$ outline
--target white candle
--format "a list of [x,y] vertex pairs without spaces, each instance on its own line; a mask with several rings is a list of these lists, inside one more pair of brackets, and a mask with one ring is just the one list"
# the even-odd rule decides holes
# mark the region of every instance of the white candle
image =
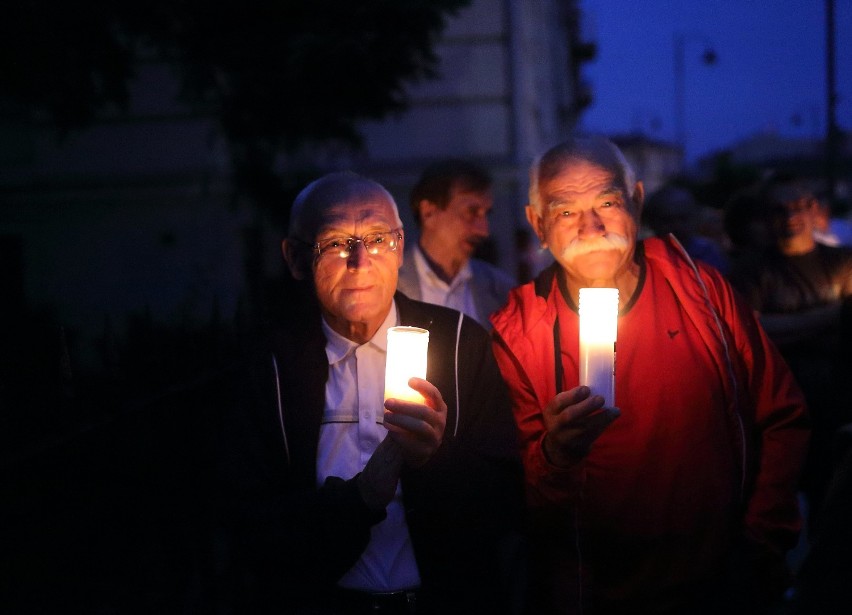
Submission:
[[424,402],[423,396],[408,386],[408,380],[412,377],[426,378],[427,356],[429,334],[428,330],[416,327],[400,326],[389,328],[388,332],[384,400],[392,398],[420,403]]
[[598,394],[604,397],[606,406],[615,406],[615,350],[617,330],[618,306],[618,290],[614,288],[580,288],[579,293],[579,302],[580,328],[579,332],[580,348],[579,356],[580,360],[579,380],[581,385],[589,386],[592,394]]

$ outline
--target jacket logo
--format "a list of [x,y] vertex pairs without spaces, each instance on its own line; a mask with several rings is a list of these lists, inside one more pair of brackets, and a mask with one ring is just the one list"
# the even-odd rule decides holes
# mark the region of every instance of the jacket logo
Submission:
[[669,334],[670,339],[674,339],[674,338],[679,332],[679,330],[667,330],[668,336]]

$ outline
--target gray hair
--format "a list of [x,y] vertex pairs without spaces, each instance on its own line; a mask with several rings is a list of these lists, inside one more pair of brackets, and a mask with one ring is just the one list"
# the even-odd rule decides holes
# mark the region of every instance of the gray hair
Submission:
[[574,137],[553,147],[535,159],[530,169],[529,203],[538,214],[542,215],[542,205],[539,190],[540,182],[551,179],[561,173],[568,164],[581,161],[591,163],[613,173],[629,199],[633,199],[636,182],[635,171],[619,148],[609,140],[600,136],[583,137]]
[[310,243],[314,241],[322,220],[322,215],[326,207],[337,203],[365,201],[377,197],[387,199],[393,208],[396,225],[402,227],[397,205],[393,197],[382,185],[375,181],[350,171],[330,173],[308,184],[296,197],[290,212],[287,238]]

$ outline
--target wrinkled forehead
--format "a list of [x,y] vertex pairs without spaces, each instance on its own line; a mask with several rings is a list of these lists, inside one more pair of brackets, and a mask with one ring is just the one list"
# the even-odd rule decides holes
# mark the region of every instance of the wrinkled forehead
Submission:
[[338,177],[324,178],[308,186],[297,198],[291,211],[289,236],[311,241],[320,233],[330,228],[344,227],[348,225],[383,225],[393,228],[400,226],[397,208],[390,194],[375,182],[358,177]]
[[389,230],[397,227],[395,210],[385,195],[375,195],[370,197],[355,197],[342,201],[329,204],[319,210],[314,231],[315,235],[338,231],[348,233],[353,232],[375,230]]
[[626,193],[622,184],[617,176],[612,171],[592,162],[585,160],[573,160],[556,167],[552,167],[547,174],[542,176],[539,183],[540,195],[543,199],[558,197],[558,201],[571,200],[584,196],[591,192],[596,196],[601,194]]

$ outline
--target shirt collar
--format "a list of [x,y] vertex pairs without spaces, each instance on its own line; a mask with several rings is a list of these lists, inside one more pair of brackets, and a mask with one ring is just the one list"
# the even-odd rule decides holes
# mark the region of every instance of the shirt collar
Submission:
[[[329,364],[332,365],[344,359],[358,348],[359,344],[342,336],[331,328],[323,316],[322,321],[322,327],[327,341],[325,349]],[[393,300],[391,308],[382,324],[371,339],[365,343],[373,346],[385,354],[387,350],[387,330],[391,327],[397,325],[398,315],[396,304]]]
[[473,278],[473,275],[469,259],[464,265],[452,281],[448,284],[439,277],[432,268],[419,245],[415,243],[414,250],[414,260],[417,271],[421,279],[426,278],[433,285],[439,285],[444,287],[451,288],[464,284]]

